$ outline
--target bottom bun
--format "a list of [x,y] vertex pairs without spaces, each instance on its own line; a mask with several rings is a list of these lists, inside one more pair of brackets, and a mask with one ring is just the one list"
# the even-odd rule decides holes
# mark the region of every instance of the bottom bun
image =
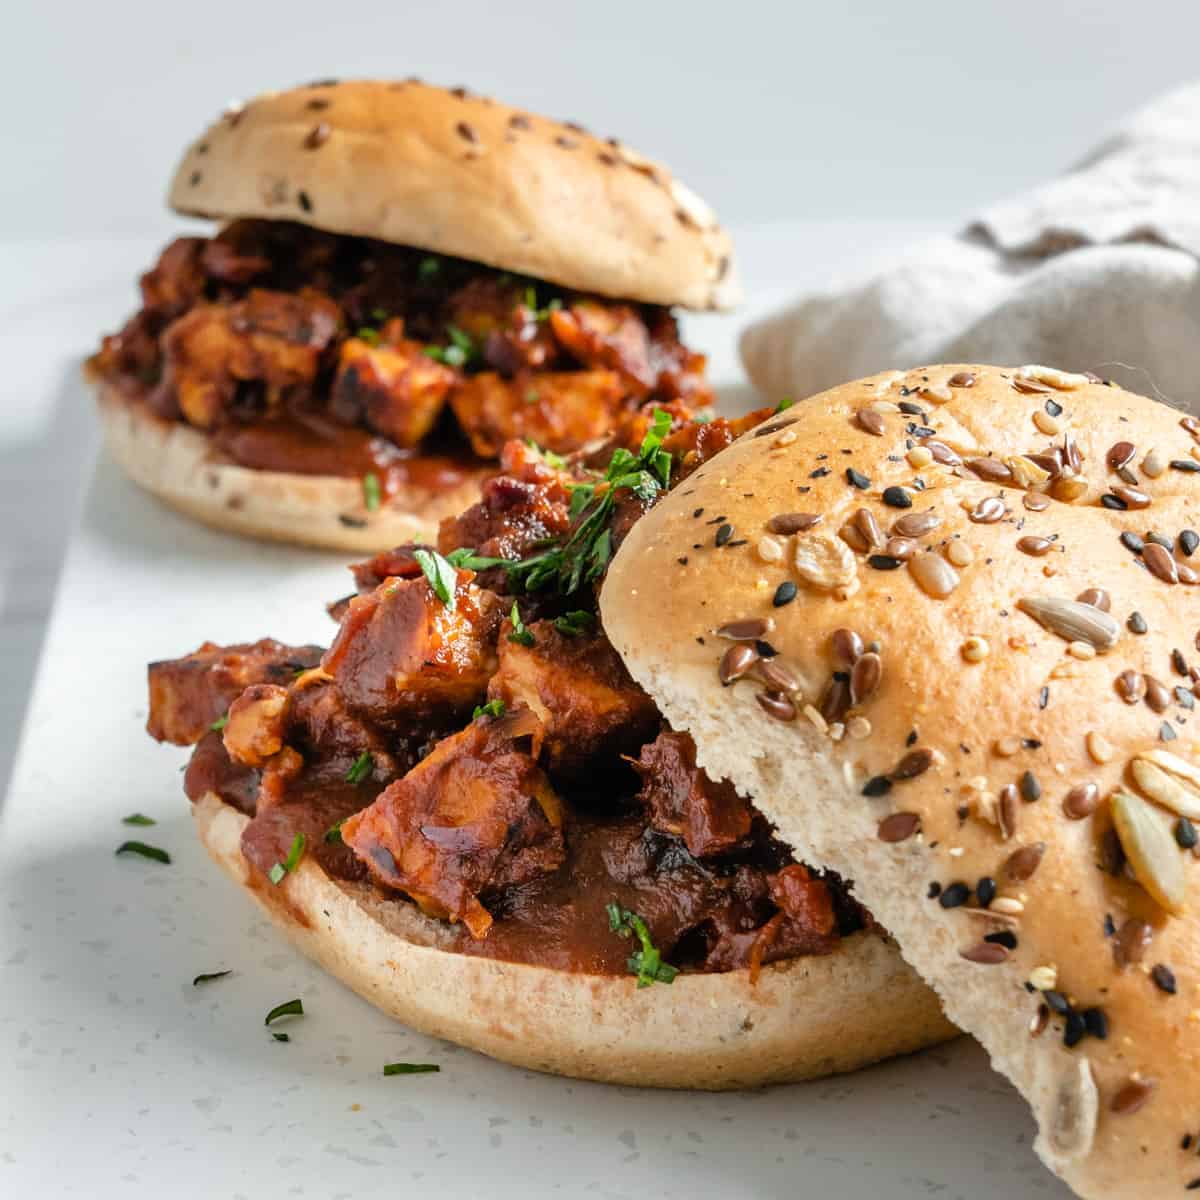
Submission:
[[97,403],[106,445],[111,456],[134,482],[174,508],[214,528],[251,537],[354,552],[378,552],[411,540],[435,540],[439,520],[460,513],[477,499],[481,481],[496,467],[483,463],[452,488],[436,490],[404,486],[375,511],[365,510],[361,479],[260,470],[213,459],[211,442],[204,433],[180,422],[165,420],[100,382]]
[[589,975],[471,956],[439,948],[447,929],[408,904],[385,900],[370,886],[334,881],[309,857],[275,887],[253,871],[239,847],[248,818],[209,792],[193,808],[199,834],[210,854],[232,879],[246,889],[299,949],[376,1007],[421,1032],[446,1039],[523,1068],[611,1083],[672,1088],[731,1089],[802,1080],[850,1070],[954,1037],[959,1032],[944,1018],[937,1000],[884,937],[863,931],[845,939],[835,953],[768,964],[753,985],[747,970],[678,976],[673,984],[637,988],[635,978]]

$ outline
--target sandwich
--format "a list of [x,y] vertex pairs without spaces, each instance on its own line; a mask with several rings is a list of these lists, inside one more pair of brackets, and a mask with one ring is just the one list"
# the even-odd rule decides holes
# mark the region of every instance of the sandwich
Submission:
[[168,199],[176,213],[218,223],[211,236],[184,235],[171,242],[141,280],[141,308],[88,360],[109,452],[133,480],[176,508],[215,527],[266,538],[372,552],[424,535],[471,503],[508,440],[526,437],[552,453],[569,453],[608,438],[628,414],[650,405],[677,402],[702,411],[711,399],[702,357],[681,343],[673,308],[726,308],[738,295],[730,242],[707,207],[669,172],[620,143],[468,93],[407,81],[318,82],[233,106],[190,146],[175,172]]
[[[328,606],[339,627],[328,649],[261,641],[200,649],[149,667],[149,732],[156,739],[194,747],[184,779],[199,835],[213,857],[298,947],[379,1008],[409,1025],[523,1067],[618,1083],[710,1089],[753,1086],[843,1071],[953,1036],[933,995],[900,958],[886,931],[859,902],[856,881],[806,865],[764,817],[759,798],[706,773],[698,762],[715,754],[663,719],[656,693],[638,686],[608,639],[596,597],[639,523],[673,487],[687,505],[709,459],[717,473],[730,444],[772,415],[768,409],[738,420],[690,421],[681,405],[634,413],[602,448],[563,457],[514,439],[475,504],[441,523],[435,544],[403,544],[354,566],[355,591]],[[730,647],[723,674],[730,685],[750,673],[774,690],[792,688],[791,667],[776,657],[770,608],[763,616],[696,634],[709,653]],[[680,562],[747,553],[720,506],[709,504]],[[637,601],[645,629],[673,642],[675,631],[660,624],[667,564],[643,557]],[[852,735],[863,696],[850,699],[828,719]],[[695,600],[698,615],[725,607],[716,595]]]
[[[1033,365],[1017,369],[957,364],[882,374],[830,390],[777,415],[697,471],[629,530],[600,593],[601,620],[615,650],[676,732],[692,737],[698,766],[748,797],[799,857],[854,880],[854,894],[896,938],[905,957],[938,992],[952,1021],[977,1038],[1034,1109],[1040,1157],[1083,1198],[1181,1197],[1200,1188],[1199,868],[1200,742],[1195,708],[1200,666],[1200,421],[1090,376]],[[772,679],[716,631],[770,620]],[[722,545],[705,522],[717,511],[727,532]],[[733,655],[743,675],[727,687]]]

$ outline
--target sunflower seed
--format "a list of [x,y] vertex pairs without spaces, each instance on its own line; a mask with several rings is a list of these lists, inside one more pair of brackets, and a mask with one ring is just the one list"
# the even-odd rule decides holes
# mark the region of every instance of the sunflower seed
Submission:
[[1139,789],[1152,800],[1175,813],[1193,820],[1200,819],[1200,771],[1191,764],[1168,751],[1156,748],[1135,756],[1131,764],[1131,774]]
[[1186,881],[1182,857],[1166,824],[1146,802],[1128,792],[1118,791],[1110,799],[1114,826],[1122,848],[1139,883],[1163,909],[1177,916],[1182,910],[1186,893]]
[[1018,607],[1051,632],[1070,642],[1084,641],[1099,651],[1111,649],[1119,637],[1119,627],[1112,617],[1091,605],[1052,597],[1023,597],[1018,600]]

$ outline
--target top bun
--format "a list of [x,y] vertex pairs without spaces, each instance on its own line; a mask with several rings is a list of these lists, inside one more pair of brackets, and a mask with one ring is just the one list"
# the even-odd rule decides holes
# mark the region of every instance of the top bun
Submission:
[[538,117],[459,89],[440,89],[419,81],[321,81],[257,98],[227,111],[193,143],[175,172],[168,203],[182,214],[226,220],[251,217],[294,220],[324,230],[422,248],[611,297],[698,309],[728,308],[740,298],[729,239],[705,204],[661,167],[612,139],[602,140],[571,124]]
[[713,458],[634,526],[615,557],[601,595],[603,627],[673,727],[692,733],[702,767],[751,796],[801,858],[838,870],[943,1000],[948,1017],[978,1038],[1034,1107],[1041,1156],[1084,1197],[1171,1197],[1200,1186],[1200,865],[1191,851],[1200,819],[1200,723],[1196,718],[1200,495],[1200,422],[1157,402],[1061,370],[950,365],[874,376],[799,402]]

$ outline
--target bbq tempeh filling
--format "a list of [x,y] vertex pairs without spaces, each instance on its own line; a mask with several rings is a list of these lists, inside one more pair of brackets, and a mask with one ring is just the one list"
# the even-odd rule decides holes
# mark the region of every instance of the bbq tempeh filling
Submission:
[[[280,886],[299,849],[335,878],[368,883],[395,903],[414,905],[440,925],[440,945],[461,952],[594,974],[625,974],[669,982],[676,970],[718,972],[833,951],[843,936],[875,925],[839,879],[797,863],[750,800],[698,769],[690,737],[668,727],[650,697],[632,680],[601,628],[595,599],[611,554],[635,521],[672,485],[771,412],[699,423],[677,404],[631,416],[603,449],[565,460],[517,440],[504,446],[500,473],[486,484],[480,502],[440,526],[437,547],[405,545],[352,567],[358,591],[329,607],[340,626],[330,648],[284,646],[272,641],[224,647],[207,644],[184,658],[150,665],[150,733],[157,739],[196,746],[184,782],[191,800],[211,792],[250,817],[241,845],[261,887]],[[664,965],[646,976],[646,955],[630,957],[638,917]],[[758,662],[770,662],[770,646],[759,638]]]
[[215,458],[255,469],[338,476],[375,477],[384,496],[405,484],[451,489],[477,463],[496,460],[506,440],[526,437],[554,453],[567,453],[609,437],[629,414],[648,404],[681,401],[700,409],[713,399],[704,376],[705,359],[680,343],[675,319],[667,308],[590,296],[467,261],[370,239],[338,235],[283,220],[234,220],[212,238],[182,237],[171,242],[141,281],[142,308],[89,361],[91,371],[132,404],[208,435]]

